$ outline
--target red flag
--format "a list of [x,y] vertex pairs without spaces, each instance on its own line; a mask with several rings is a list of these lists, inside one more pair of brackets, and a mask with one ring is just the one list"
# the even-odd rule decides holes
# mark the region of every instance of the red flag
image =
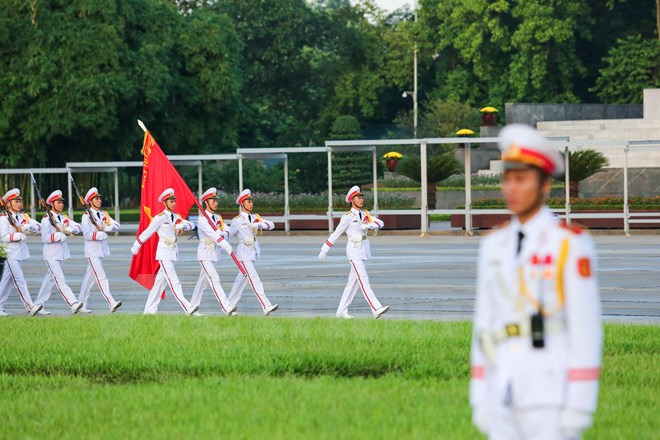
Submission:
[[[139,226],[137,236],[141,234],[149,225],[153,217],[164,210],[163,202],[158,202],[158,198],[163,191],[170,187],[174,189],[177,200],[177,212],[186,218],[191,207],[195,204],[196,200],[192,192],[148,131],[145,131],[142,153],[144,158],[141,185],[141,206]],[[133,256],[129,271],[129,276],[147,289],[151,289],[155,281],[155,275],[159,268],[159,263],[155,260],[158,241],[158,237],[155,233],[142,247],[138,255]]]

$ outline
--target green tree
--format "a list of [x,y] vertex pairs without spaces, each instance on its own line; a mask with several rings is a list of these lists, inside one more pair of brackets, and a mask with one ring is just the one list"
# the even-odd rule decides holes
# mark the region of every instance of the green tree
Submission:
[[[349,188],[354,185],[364,185],[372,182],[372,165],[371,154],[362,152],[334,152],[332,161],[333,179],[333,188],[340,192]],[[356,118],[349,116],[341,116],[335,120],[332,126],[331,140],[354,140],[361,139],[360,126]]]
[[617,40],[617,44],[613,47],[604,59],[605,67],[599,71],[601,75],[596,81],[596,85],[591,90],[595,92],[603,102],[613,103],[642,104],[643,89],[660,87],[660,39],[644,39],[639,35],[634,35],[626,38]]
[[[436,184],[454,174],[461,172],[461,165],[454,155],[453,151],[446,151],[446,152],[434,155],[429,158],[427,162],[427,191],[428,205],[430,209],[435,209],[436,205],[437,196]],[[421,161],[420,156],[406,156],[398,166],[397,172],[417,182],[421,182]]]
[[0,108],[0,160],[6,166],[62,165],[65,161],[138,158],[142,136],[135,122],[138,117],[144,120],[169,154],[179,151],[198,152],[210,149],[215,142],[236,143],[235,97],[240,87],[240,74],[235,67],[241,48],[228,16],[197,14],[182,16],[172,4],[147,0],[124,0],[26,3],[18,0],[0,2],[0,90],[3,96]]

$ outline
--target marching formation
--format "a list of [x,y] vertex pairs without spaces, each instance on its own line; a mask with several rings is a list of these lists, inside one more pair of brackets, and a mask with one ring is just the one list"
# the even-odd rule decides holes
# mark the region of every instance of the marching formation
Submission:
[[[203,211],[195,226],[176,212],[177,200],[174,189],[167,187],[157,199],[163,206],[163,210],[152,218],[147,228],[138,235],[130,250],[136,256],[149,240],[158,236],[154,258],[159,266],[144,308],[144,315],[155,314],[166,288],[170,290],[185,313],[191,316],[204,316],[199,311],[204,291],[210,287],[223,313],[228,316],[235,316],[242,293],[249,283],[266,317],[280,307],[269,300],[255,265],[261,254],[258,235],[275,228],[274,223],[253,212],[254,202],[251,191],[247,188],[239,194],[236,200],[241,212],[227,225],[219,213],[217,189],[212,186],[201,195]],[[26,310],[31,316],[51,314],[43,308],[55,287],[73,314],[93,312],[87,306],[92,288],[97,285],[112,314],[121,307],[122,301],[114,299],[102,260],[110,254],[108,243],[109,234],[120,232],[120,224],[102,209],[102,196],[94,186],[80,199],[85,208],[80,225],[63,213],[64,201],[61,190],[53,191],[42,203],[46,212],[40,224],[22,211],[22,200],[19,189],[11,189],[2,199],[5,211],[0,217],[0,234],[8,249],[6,267],[0,283],[0,316],[7,316],[4,306],[13,286],[17,290]],[[336,240],[345,233],[348,237],[346,252],[351,266],[349,279],[336,314],[338,318],[352,318],[347,309],[358,290],[362,291],[374,317],[378,318],[389,310],[389,306],[382,306],[370,286],[365,264],[371,253],[366,231],[381,229],[384,225],[382,221],[363,209],[364,199],[359,187],[353,186],[345,197],[351,208],[342,218],[336,231],[326,241],[319,256],[322,261]],[[197,259],[202,267],[190,301],[186,299],[175,267],[179,254],[177,245],[178,237],[186,231],[195,230],[199,239]],[[43,245],[43,256],[47,271],[37,297],[33,302],[21,269],[21,262],[29,257],[25,234],[40,234]],[[71,257],[67,242],[71,235],[82,234],[85,240],[84,251],[87,267],[78,298],[67,283],[64,273],[64,262]],[[239,269],[229,294],[224,292],[216,266],[221,250],[233,258]],[[230,241],[233,237],[237,239],[236,256]]]

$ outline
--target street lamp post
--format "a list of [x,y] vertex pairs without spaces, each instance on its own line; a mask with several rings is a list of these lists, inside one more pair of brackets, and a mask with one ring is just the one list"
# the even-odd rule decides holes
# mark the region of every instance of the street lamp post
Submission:
[[[413,60],[413,91],[404,91],[402,95],[405,98],[410,94],[413,100],[413,126],[414,138],[417,138],[418,114],[418,80],[418,70],[417,61],[418,49],[416,41],[414,45]],[[414,22],[417,23],[417,10],[418,8],[417,1],[415,1],[415,5]]]

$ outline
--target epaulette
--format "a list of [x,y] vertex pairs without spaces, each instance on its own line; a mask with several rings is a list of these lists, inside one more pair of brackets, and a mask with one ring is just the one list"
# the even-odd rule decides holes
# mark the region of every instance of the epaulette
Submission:
[[3,217],[7,215],[6,212],[2,212],[4,213],[0,214],[0,216],[4,216]]
[[232,219],[235,220],[236,220],[242,217],[241,216],[240,214],[238,215],[237,216]]
[[162,216],[166,214],[163,212],[160,213],[156,215],[158,216]]
[[584,227],[581,225],[577,224],[573,222],[572,223],[571,225],[567,224],[565,220],[564,220],[559,223],[559,227],[563,229],[567,230],[575,234],[580,234],[584,231]]
[[350,210],[348,211],[343,215],[346,215],[351,214],[352,211]]

